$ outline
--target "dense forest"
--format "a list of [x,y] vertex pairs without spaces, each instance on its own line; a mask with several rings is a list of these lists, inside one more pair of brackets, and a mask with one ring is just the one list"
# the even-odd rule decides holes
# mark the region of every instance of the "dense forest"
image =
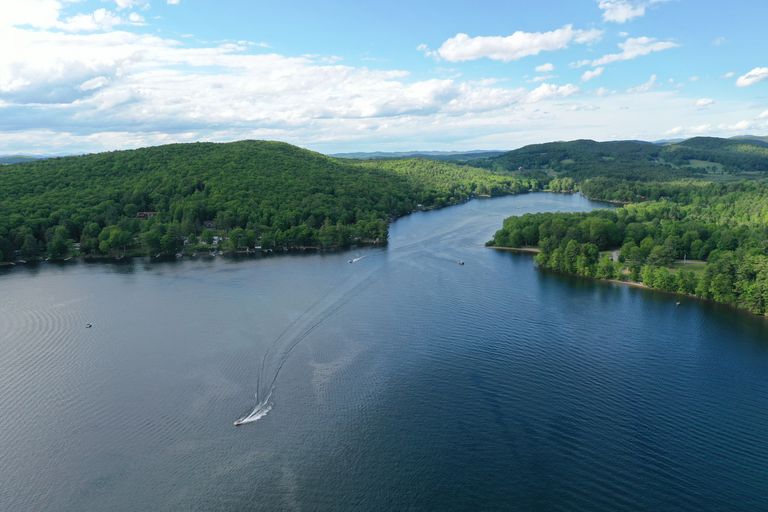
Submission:
[[336,159],[279,142],[247,141],[224,144],[201,143],[179,144],[74,157],[56,158],[0,167],[0,261],[66,258],[78,254],[88,257],[121,257],[127,255],[173,255],[180,252],[212,249],[235,252],[255,249],[335,248],[358,244],[386,244],[389,220],[417,209],[438,207],[461,202],[473,196],[517,193],[540,187],[536,181],[448,163],[423,160],[403,160],[363,162]]
[[[640,282],[651,288],[692,295],[736,306],[761,315],[768,315],[768,183],[755,181],[740,181],[733,183],[691,182],[656,183],[650,186],[652,200],[627,205],[621,208],[599,210],[588,213],[543,213],[508,218],[488,245],[512,247],[536,247],[541,250],[535,259],[539,266],[563,272],[604,279],[616,279]],[[604,195],[613,194],[607,183]],[[626,183],[613,183],[623,187]]]
[[672,144],[660,144],[638,141],[623,141],[597,142],[590,140],[582,140],[531,145],[493,157],[470,160],[471,165],[507,172],[540,176],[542,173],[551,177],[569,176],[580,181],[596,177],[638,181],[668,180],[705,177],[714,174],[736,174],[768,172],[768,143],[758,138],[750,139],[726,139],[710,137],[697,137]]
[[255,250],[330,249],[366,244],[386,244],[390,220],[413,211],[459,203],[473,197],[520,193],[532,190],[583,193],[586,197],[617,203],[623,207],[582,214],[538,214],[508,218],[489,245],[538,248],[537,262],[541,267],[598,278],[627,280],[664,290],[689,294],[742,307],[758,314],[768,314],[768,181],[768,143],[759,139],[718,139],[702,137],[667,145],[630,141],[603,143],[579,141],[534,145],[500,155],[458,164],[429,158],[362,160],[332,158],[280,142],[248,141],[225,144],[179,144],[0,166],[0,261],[59,259],[80,255],[90,258],[120,258],[133,255],[167,256],[196,251],[251,252]]

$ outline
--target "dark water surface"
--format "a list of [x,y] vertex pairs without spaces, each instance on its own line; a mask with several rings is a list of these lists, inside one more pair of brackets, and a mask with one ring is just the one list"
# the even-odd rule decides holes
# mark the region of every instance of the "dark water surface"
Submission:
[[[327,255],[288,256],[254,260],[202,260],[165,264],[77,264],[16,269],[0,274],[0,510],[68,511],[201,510],[682,510],[701,511],[768,510],[768,323],[724,307],[667,295],[536,271],[529,256],[497,252],[482,247],[506,215],[540,211],[581,211],[599,206],[577,196],[532,194],[484,201],[403,218],[392,226],[390,247]],[[257,385],[263,397],[274,379],[271,410],[258,421],[235,429],[232,422],[252,411]]]

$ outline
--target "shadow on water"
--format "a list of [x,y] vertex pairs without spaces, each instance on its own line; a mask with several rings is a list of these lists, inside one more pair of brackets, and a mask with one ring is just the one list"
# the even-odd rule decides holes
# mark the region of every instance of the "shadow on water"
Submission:
[[[768,318],[754,315],[742,309],[708,300],[664,291],[637,287],[631,285],[600,281],[595,279],[567,274],[536,266],[536,270],[541,284],[556,286],[566,284],[573,295],[585,299],[594,298],[600,303],[622,300],[625,295],[643,301],[645,308],[657,310],[680,310],[693,306],[699,311],[702,319],[714,326],[728,326],[725,331],[730,332],[734,340],[747,340],[757,348],[768,351]],[[530,259],[531,264],[535,266],[533,260],[529,255],[509,254],[510,257]],[[729,342],[730,336],[724,336],[723,340]]]

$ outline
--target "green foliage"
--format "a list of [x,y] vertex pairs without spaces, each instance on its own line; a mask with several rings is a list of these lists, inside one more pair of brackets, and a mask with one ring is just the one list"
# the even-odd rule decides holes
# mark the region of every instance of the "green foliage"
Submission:
[[665,160],[678,165],[688,165],[693,160],[697,160],[718,163],[728,170],[749,172],[754,171],[763,172],[768,171],[768,143],[758,140],[743,140],[725,139],[710,137],[696,137],[676,144],[665,147],[662,155]]
[[[610,210],[598,210],[588,213],[541,213],[508,218],[488,245],[520,247],[537,246],[542,250],[535,259],[540,266],[560,271],[605,279],[624,278],[642,282],[649,287],[672,292],[690,294],[744,308],[761,315],[768,314],[768,184],[752,181],[744,181],[730,184],[691,183],[686,190],[671,189],[668,199],[633,204]],[[619,262],[614,263],[607,255],[597,260],[596,250],[618,249]],[[679,260],[703,260],[707,263],[684,264]]]
[[549,191],[556,192],[560,192],[569,193],[573,192],[577,189],[575,179],[568,177],[564,177],[560,178],[555,178],[549,181],[547,188]]
[[[12,259],[16,249],[32,260],[46,253],[54,259],[70,255],[74,242],[79,242],[81,255],[119,257],[127,254],[172,255],[183,250],[185,241],[201,239],[196,245],[239,252],[260,245],[265,248],[288,249],[302,247],[335,248],[352,244],[387,243],[388,221],[417,209],[437,207],[464,201],[473,196],[517,193],[538,188],[538,182],[494,174],[486,170],[427,160],[397,160],[362,162],[336,159],[279,142],[245,141],[227,144],[180,144],[75,157],[58,158],[0,167],[0,248],[5,258]],[[213,237],[221,237],[218,246]]]
[[597,142],[589,140],[566,141],[532,145],[509,152],[497,157],[471,161],[473,164],[501,171],[516,171],[545,170],[560,176],[567,176],[579,181],[598,176],[626,179],[634,181],[643,180],[666,180],[696,175],[697,171],[693,169],[679,169],[660,160],[664,147],[653,143],[634,141]]
[[[674,144],[662,145],[639,141],[623,141],[597,142],[590,140],[581,140],[531,145],[496,156],[469,160],[470,164],[499,171],[529,175],[536,172],[545,172],[553,180],[569,177],[580,183],[592,179],[609,180],[615,187],[617,179],[625,182],[625,189],[615,189],[616,197],[602,198],[625,202],[657,198],[671,191],[658,183],[651,186],[637,186],[643,182],[666,182],[706,176],[708,172],[716,171],[722,174],[763,173],[768,171],[768,143],[758,139],[726,139],[707,137],[698,137]],[[595,198],[600,197],[593,190],[582,188],[582,192],[589,197]],[[559,191],[560,183],[548,187],[554,191]],[[598,188],[606,188],[598,184],[592,184]]]

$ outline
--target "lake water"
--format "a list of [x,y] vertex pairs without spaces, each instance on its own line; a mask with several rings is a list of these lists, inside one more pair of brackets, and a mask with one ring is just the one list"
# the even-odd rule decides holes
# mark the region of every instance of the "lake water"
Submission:
[[[538,271],[529,256],[498,252],[482,247],[507,215],[541,211],[585,211],[600,206],[575,195],[531,194],[469,203],[437,211],[413,214],[392,224],[390,247],[324,255],[296,255],[237,261],[218,258],[162,264],[76,264],[13,269],[0,274],[0,510],[70,511],[201,510],[680,510],[703,511],[768,510],[768,322],[724,307],[674,296]],[[273,390],[259,420],[236,428],[232,423],[254,410],[257,387],[262,399]]]

